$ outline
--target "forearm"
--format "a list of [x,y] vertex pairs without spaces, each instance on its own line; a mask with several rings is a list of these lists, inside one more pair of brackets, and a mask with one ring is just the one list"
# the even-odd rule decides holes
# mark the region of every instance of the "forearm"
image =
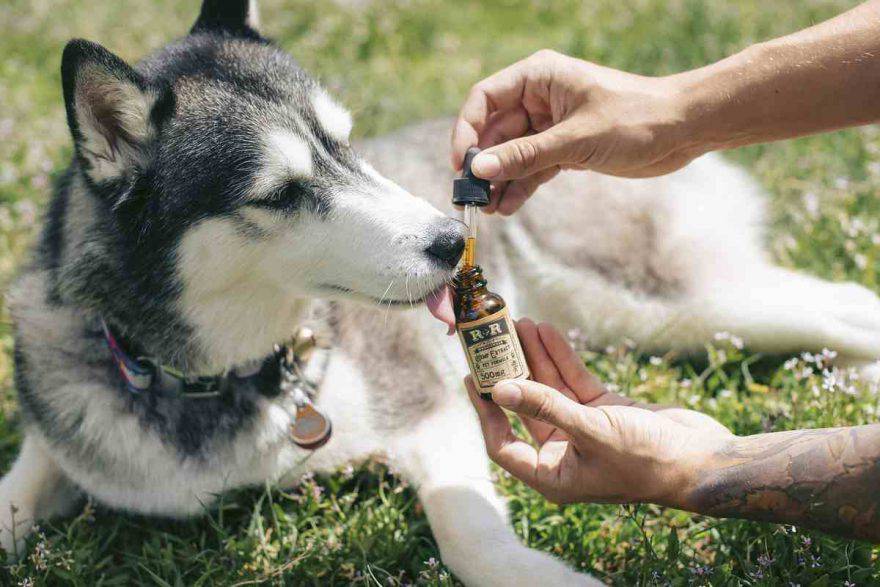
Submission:
[[691,490],[683,493],[681,508],[707,515],[786,523],[820,530],[845,537],[880,542],[880,425],[786,432],[743,437],[736,437],[715,454],[709,456]]
[[703,151],[732,147],[793,137],[868,123],[880,120],[880,1],[872,0],[830,20],[791,35],[756,45],[713,65],[672,77],[681,97],[684,123],[682,140]]

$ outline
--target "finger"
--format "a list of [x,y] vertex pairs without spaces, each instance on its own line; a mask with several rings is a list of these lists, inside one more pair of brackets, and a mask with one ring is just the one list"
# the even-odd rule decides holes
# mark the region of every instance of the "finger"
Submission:
[[533,194],[541,185],[549,181],[559,173],[560,169],[557,167],[551,167],[526,178],[520,179],[509,183],[497,207],[497,212],[503,216],[509,216],[516,212]]
[[[527,318],[522,318],[516,322],[515,326],[528,364],[532,373],[532,379],[544,382],[558,382],[562,380],[554,376],[552,370],[548,372],[547,367],[553,368],[551,359],[543,352],[535,323]],[[543,444],[555,429],[552,425],[532,418],[523,417],[522,421],[532,438],[539,444]]]
[[472,166],[475,176],[496,181],[518,179],[526,177],[548,168],[571,163],[570,156],[575,150],[574,136],[559,124],[541,133],[514,139],[483,151],[474,158]]
[[535,419],[559,428],[574,437],[590,436],[588,418],[595,415],[567,396],[553,388],[533,381],[521,380],[508,380],[497,383],[492,390],[492,398],[495,403],[522,416]]
[[530,318],[522,318],[515,323],[518,336],[531,372],[531,378],[535,381],[557,389],[564,387],[564,381],[553,360],[548,353],[539,334],[537,325]]
[[490,118],[479,138],[478,146],[482,149],[493,147],[497,145],[526,135],[530,129],[530,120],[527,111],[520,105],[511,110],[507,110],[495,112]]
[[497,442],[498,439],[502,439],[509,435],[513,435],[509,420],[502,410],[495,404],[482,398],[478,392],[471,376],[465,377],[465,385],[468,391],[469,396],[477,412],[483,431],[484,437],[488,442],[490,438]]
[[566,338],[549,323],[541,323],[536,328],[542,346],[552,361],[564,384],[573,391],[579,402],[584,404],[593,402],[605,395],[609,395],[609,400],[613,397],[621,398],[607,390],[599,379],[587,370],[581,358],[573,349]]
[[491,114],[496,111],[512,109],[520,105],[526,79],[524,73],[522,60],[486,78],[472,87],[461,108],[453,130],[452,143],[452,164],[456,171],[460,169],[467,149],[478,144],[479,138]]
[[494,182],[491,184],[490,199],[490,203],[481,209],[484,213],[491,214],[495,212],[499,204],[503,199],[505,191],[509,182],[502,181],[500,182]]
[[540,489],[535,482],[537,474],[538,460],[538,454],[535,448],[515,435],[506,416],[498,406],[481,398],[474,385],[469,375],[465,381],[471,401],[476,409],[483,434],[487,455],[495,462],[514,476],[536,489]]

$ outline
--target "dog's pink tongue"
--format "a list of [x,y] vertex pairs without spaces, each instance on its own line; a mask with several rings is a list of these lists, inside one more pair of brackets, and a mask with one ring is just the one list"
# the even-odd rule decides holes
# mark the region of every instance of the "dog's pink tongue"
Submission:
[[447,286],[442,287],[427,297],[426,304],[431,314],[440,321],[448,325],[448,334],[453,334],[455,331],[455,317],[453,308],[451,287]]

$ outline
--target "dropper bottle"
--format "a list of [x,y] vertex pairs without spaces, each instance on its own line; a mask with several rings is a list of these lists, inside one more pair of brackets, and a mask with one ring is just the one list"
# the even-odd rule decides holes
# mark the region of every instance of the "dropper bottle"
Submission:
[[491,400],[491,389],[497,382],[508,379],[527,379],[530,374],[513,322],[509,315],[506,304],[502,297],[488,290],[482,268],[476,264],[476,246],[478,215],[477,208],[489,204],[490,183],[474,175],[471,168],[473,158],[481,151],[475,147],[467,151],[463,164],[462,176],[454,180],[453,191],[453,204],[463,206],[463,220],[469,229],[463,259],[453,282],[456,328],[476,387],[483,399]]

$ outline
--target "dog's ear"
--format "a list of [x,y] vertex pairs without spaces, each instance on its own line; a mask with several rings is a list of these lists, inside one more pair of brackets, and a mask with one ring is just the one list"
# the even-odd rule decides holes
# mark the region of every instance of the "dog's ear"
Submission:
[[133,167],[145,165],[151,143],[155,135],[155,126],[152,119],[153,108],[157,100],[157,93],[148,88],[142,77],[124,62],[101,46],[84,40],[73,40],[67,44],[63,54],[61,72],[68,123],[73,137],[77,155],[86,173],[97,183],[120,178]]
[[257,0],[204,0],[202,6],[200,14],[191,31],[193,33],[213,31],[219,31],[242,36],[256,36],[259,26],[259,20]]

